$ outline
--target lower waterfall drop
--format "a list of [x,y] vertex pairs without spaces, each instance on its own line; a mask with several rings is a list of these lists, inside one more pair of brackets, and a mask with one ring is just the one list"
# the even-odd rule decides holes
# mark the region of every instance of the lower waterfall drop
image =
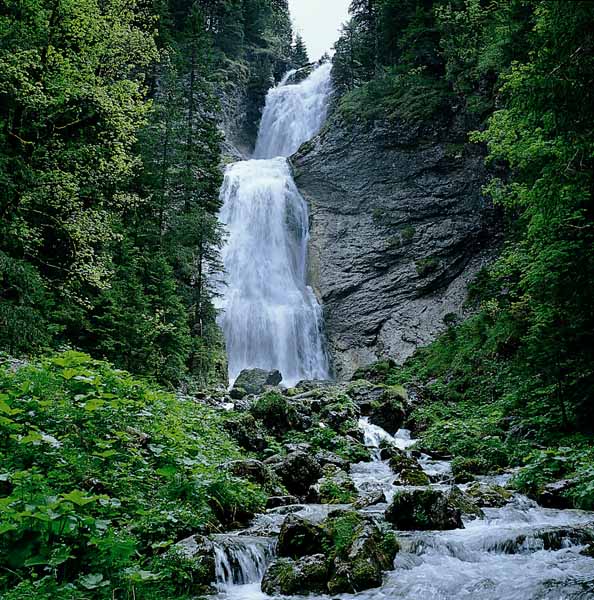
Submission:
[[331,64],[323,64],[300,84],[286,85],[286,77],[280,85],[269,92],[256,147],[256,159],[238,162],[227,167],[221,194],[222,206],[220,217],[228,232],[227,242],[222,252],[227,284],[218,307],[221,311],[219,322],[225,335],[229,367],[229,377],[231,384],[243,369],[258,368],[270,370],[277,369],[283,374],[283,384],[290,386],[303,379],[327,379],[329,369],[323,342],[322,311],[312,290],[307,284],[307,251],[309,227],[307,205],[297,190],[286,158],[319,131],[325,119],[330,85]]

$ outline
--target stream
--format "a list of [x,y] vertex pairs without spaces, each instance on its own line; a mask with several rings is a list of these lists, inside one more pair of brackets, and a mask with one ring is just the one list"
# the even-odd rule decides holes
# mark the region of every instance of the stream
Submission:
[[[584,528],[594,526],[594,514],[585,511],[545,509],[520,494],[515,494],[504,508],[483,508],[485,518],[464,519],[464,529],[441,532],[397,532],[401,547],[394,562],[394,569],[385,576],[382,587],[357,594],[342,594],[338,596],[306,596],[311,600],[386,600],[390,599],[417,600],[583,600],[594,598],[594,560],[579,553],[584,547]],[[274,557],[274,538],[269,534],[278,532],[286,515],[292,512],[316,522],[322,521],[331,511],[347,506],[338,505],[297,505],[273,510],[257,517],[250,528],[236,534],[219,537],[218,552],[225,557],[217,562],[217,600],[263,600],[272,598],[261,592],[260,585],[267,564]],[[405,429],[393,436],[362,419],[360,424],[365,434],[365,443],[372,451],[374,461],[352,465],[351,475],[358,489],[364,493],[370,486],[382,488],[388,501],[397,491],[396,478],[386,461],[379,459],[379,442],[386,439],[401,449],[411,448],[415,441]],[[419,461],[426,473],[442,479],[429,487],[449,486],[449,464],[422,455]],[[382,503],[363,510],[382,520],[387,503]],[[505,477],[482,477],[484,483],[505,483]]]

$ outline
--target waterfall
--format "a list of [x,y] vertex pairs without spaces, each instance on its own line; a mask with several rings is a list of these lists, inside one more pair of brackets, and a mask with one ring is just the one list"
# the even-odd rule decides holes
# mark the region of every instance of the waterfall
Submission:
[[297,190],[286,158],[317,133],[325,120],[330,84],[331,65],[325,64],[316,69],[307,79],[297,85],[287,85],[288,76],[268,94],[257,141],[254,159],[231,164],[227,167],[221,193],[222,206],[220,217],[228,232],[228,238],[222,253],[226,274],[226,284],[218,305],[220,311],[219,324],[224,332],[229,364],[229,378],[232,383],[244,368],[278,369],[282,373],[284,385],[292,385],[303,379],[328,379],[328,365],[322,339],[322,313],[314,293],[307,285],[308,212],[306,203]]
[[261,582],[268,565],[274,556],[275,543],[273,539],[264,537],[258,538],[220,535],[214,537],[214,545],[216,581],[217,587],[221,590],[225,590],[234,586]]

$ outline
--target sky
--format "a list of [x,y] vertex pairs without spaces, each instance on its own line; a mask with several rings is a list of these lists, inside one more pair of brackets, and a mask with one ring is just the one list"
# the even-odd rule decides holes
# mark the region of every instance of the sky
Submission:
[[341,24],[347,20],[349,0],[288,0],[295,29],[302,34],[307,47],[310,60],[318,60],[322,54],[330,49],[338,38],[338,31]]

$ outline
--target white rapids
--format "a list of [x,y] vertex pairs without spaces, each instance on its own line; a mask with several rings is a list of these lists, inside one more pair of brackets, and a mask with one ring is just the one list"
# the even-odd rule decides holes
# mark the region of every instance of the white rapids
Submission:
[[[440,532],[396,532],[402,547],[395,560],[393,570],[387,573],[381,587],[356,594],[340,594],[340,600],[594,600],[594,560],[580,553],[592,533],[594,514],[582,511],[545,509],[521,495],[516,495],[504,508],[484,508],[484,518],[464,519],[465,529]],[[230,579],[225,560],[217,563],[219,590],[216,600],[273,600],[262,592],[259,582],[266,563],[273,558],[269,538],[261,539],[246,537],[239,544],[244,547],[241,560],[230,561],[242,565],[237,575]],[[407,430],[401,429],[393,435],[361,418],[360,424],[367,445],[374,454],[373,462],[354,464],[350,473],[358,489],[364,492],[368,486],[379,486],[388,498],[395,494],[394,475],[379,455],[380,444],[388,442],[405,451],[415,444]],[[285,514],[295,513],[317,522],[342,505],[297,505],[273,510],[258,517],[250,531],[252,536],[259,528],[277,535]],[[425,471],[436,476],[438,481],[430,486],[441,487],[448,485],[449,465],[444,461],[436,461],[422,454],[419,461]],[[290,596],[291,600],[334,600],[337,595]],[[386,507],[386,503],[369,508],[379,509],[378,518]],[[482,478],[495,484],[496,478]]]
[[297,85],[286,85],[287,77],[268,94],[255,151],[255,159],[234,163],[227,167],[221,193],[222,206],[220,217],[227,230],[228,238],[222,253],[226,274],[226,285],[218,305],[220,312],[219,322],[225,336],[229,367],[229,377],[231,384],[244,368],[278,369],[283,374],[283,384],[289,386],[303,379],[328,379],[328,363],[323,343],[321,308],[312,290],[307,284],[307,252],[309,224],[307,205],[295,187],[287,158],[319,131],[325,120],[330,89],[331,64],[324,64],[316,69],[307,79]]

